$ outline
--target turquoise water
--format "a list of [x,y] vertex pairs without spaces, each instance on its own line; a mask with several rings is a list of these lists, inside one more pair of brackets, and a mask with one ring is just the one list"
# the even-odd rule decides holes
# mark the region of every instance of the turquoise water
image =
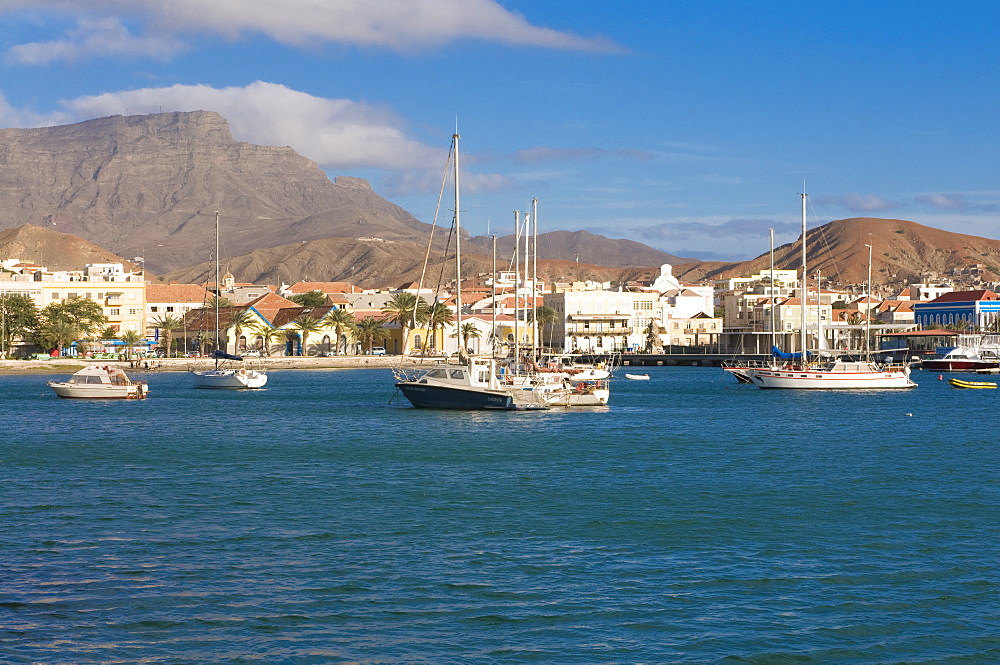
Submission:
[[995,433],[1000,391],[955,391],[931,374],[916,372],[919,388],[902,392],[814,393],[743,389],[719,369],[651,367],[649,382],[616,381],[610,408],[539,413],[458,413],[414,410],[395,401],[388,370],[274,372],[265,391],[238,393],[193,390],[183,374],[149,374],[153,397],[141,402],[82,402],[56,399],[40,376],[0,377],[3,431],[0,454],[0,662],[117,663],[987,663],[1000,660],[1000,465]]

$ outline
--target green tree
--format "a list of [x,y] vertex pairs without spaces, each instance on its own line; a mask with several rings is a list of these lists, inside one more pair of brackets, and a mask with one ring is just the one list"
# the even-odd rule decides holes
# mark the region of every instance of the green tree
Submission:
[[76,324],[64,319],[56,318],[54,319],[44,320],[40,323],[35,335],[35,341],[44,348],[51,349],[61,349],[71,345],[82,337],[83,333]]
[[216,342],[214,332],[206,330],[201,330],[195,335],[195,339],[199,342],[199,348],[203,356],[204,355],[206,348]]
[[173,331],[177,330],[183,327],[183,320],[177,317],[166,315],[151,321],[152,325],[160,330],[161,334],[161,344],[165,349],[165,357],[171,357],[173,340],[172,335]]
[[402,329],[403,352],[405,353],[408,345],[409,331],[415,322],[421,322],[425,319],[427,311],[427,304],[424,300],[409,292],[403,291],[394,294],[392,298],[382,307],[383,323],[395,323]]
[[137,331],[131,330],[127,330],[120,334],[120,338],[124,344],[125,348],[126,359],[131,361],[133,348],[142,340],[142,336]]
[[375,343],[386,340],[390,335],[389,331],[385,328],[383,319],[376,318],[372,316],[367,316],[356,324],[355,333],[357,338],[362,344],[369,355]]
[[554,325],[559,319],[558,312],[551,306],[542,305],[537,307],[533,311],[533,318],[536,323],[544,328],[548,326],[548,334],[546,346],[551,348],[552,344],[552,336]]
[[234,306],[234,302],[225,297],[212,296],[206,303],[204,309],[214,310],[216,307],[216,301],[218,301],[218,307],[221,309]]
[[265,322],[258,322],[250,328],[262,337],[264,345],[264,351],[266,356],[270,356],[271,344],[273,340],[283,337],[286,334],[284,329]]
[[239,347],[239,340],[242,334],[243,328],[251,328],[258,319],[247,308],[233,313],[232,313],[229,319],[229,326],[234,330],[235,346],[235,351],[238,355],[241,351]]
[[101,332],[100,336],[102,340],[112,340],[119,339],[119,332],[114,326],[108,326]]
[[461,337],[463,349],[468,350],[470,339],[476,339],[481,337],[481,334],[478,328],[473,323],[470,322],[462,324],[461,329],[452,334],[453,337]]
[[103,313],[102,307],[95,301],[85,298],[73,298],[60,303],[52,303],[41,310],[41,318],[45,321],[64,321],[73,325],[81,335],[88,335],[93,334],[109,321]]
[[455,317],[453,312],[450,307],[440,302],[436,302],[427,309],[425,320],[430,329],[430,339],[428,343],[432,347],[436,348],[436,330],[445,326],[453,321]]
[[309,356],[308,348],[308,344],[307,340],[309,335],[318,331],[323,327],[321,321],[320,317],[307,313],[303,313],[294,320],[294,325],[300,332],[302,344],[302,355]]
[[10,351],[11,342],[18,339],[29,339],[38,326],[39,312],[32,299],[28,296],[21,294],[6,294],[0,294],[0,316],[2,320],[0,327],[0,355],[7,356]]
[[287,299],[303,307],[317,307],[325,305],[328,298],[320,291],[314,290],[309,292],[290,296]]
[[341,342],[344,330],[353,331],[355,326],[355,322],[353,314],[345,309],[339,308],[335,308],[330,310],[321,322],[326,327],[334,327],[336,339],[335,348],[335,354],[340,354]]

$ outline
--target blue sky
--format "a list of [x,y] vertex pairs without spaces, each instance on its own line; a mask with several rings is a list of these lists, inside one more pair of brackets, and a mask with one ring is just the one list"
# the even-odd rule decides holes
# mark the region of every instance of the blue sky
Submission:
[[450,138],[458,122],[463,158],[463,223],[474,234],[510,232],[514,210],[526,210],[537,196],[541,230],[583,230],[645,243],[677,255],[711,259],[746,259],[767,251],[769,227],[781,243],[797,237],[802,183],[810,193],[810,225],[855,216],[900,218],[951,231],[1000,239],[1000,130],[1000,4],[988,2],[716,1],[394,0],[3,0],[0,5],[0,127],[38,127],[116,114],[208,109],[224,114],[239,141],[292,147],[334,175],[364,176],[380,194],[427,222],[432,220]]

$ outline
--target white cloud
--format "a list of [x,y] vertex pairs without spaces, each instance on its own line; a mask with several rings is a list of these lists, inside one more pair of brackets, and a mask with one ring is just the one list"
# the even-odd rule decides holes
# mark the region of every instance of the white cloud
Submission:
[[143,56],[158,60],[165,60],[184,49],[182,42],[174,37],[163,35],[136,37],[117,18],[107,17],[98,19],[85,18],[80,20],[77,28],[67,33],[64,39],[46,42],[37,42],[18,45],[8,49],[7,56],[10,61],[30,65],[42,65],[57,61],[76,61],[96,53],[106,56]]
[[[125,16],[148,23],[154,33],[214,33],[235,39],[247,34],[262,34],[283,43],[301,46],[331,43],[405,51],[437,47],[462,39],[473,39],[522,46],[601,52],[622,52],[621,48],[605,38],[581,36],[531,24],[525,17],[507,10],[494,0],[286,0],[280,2],[263,2],[259,0],[171,0],[90,0],[84,4],[76,0],[8,0],[0,10],[0,14],[21,9],[48,10],[85,17],[101,16],[110,21],[118,21],[117,16]],[[46,57],[42,44],[22,45],[11,48],[11,56],[24,61],[106,54],[97,39],[93,21],[87,18],[78,29],[50,44],[55,51]],[[119,29],[116,48],[126,53],[162,56],[179,46],[170,39],[137,38]],[[110,23],[103,30],[114,28]]]
[[392,170],[410,170],[441,169],[447,149],[428,146],[406,136],[404,120],[389,110],[344,99],[325,99],[272,83],[257,82],[244,87],[215,88],[205,85],[179,85],[163,88],[150,88],[83,97],[62,103],[79,119],[119,114],[140,114],[173,111],[213,110],[226,117],[237,140],[263,145],[289,146],[326,168],[335,169],[374,168]]

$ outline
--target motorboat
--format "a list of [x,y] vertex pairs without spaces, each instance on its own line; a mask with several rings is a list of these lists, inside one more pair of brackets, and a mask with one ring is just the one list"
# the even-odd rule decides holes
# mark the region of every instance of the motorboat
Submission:
[[436,363],[429,369],[412,375],[403,369],[398,370],[396,387],[414,407],[469,410],[535,410],[548,408],[548,404],[541,398],[542,392],[516,386],[499,367],[495,359],[471,357],[462,362],[452,363],[445,361]]
[[117,367],[89,365],[75,373],[65,381],[49,381],[48,384],[59,398],[123,399],[143,399],[148,396],[149,390],[146,381],[132,381],[124,371]]
[[940,347],[936,349],[934,355],[921,360],[921,368],[931,371],[987,371],[1000,369],[1000,338],[995,335],[959,335],[959,345],[952,347]]
[[613,371],[602,362],[596,363],[582,362],[578,357],[571,354],[561,354],[544,358],[538,363],[529,360],[520,364],[510,363],[513,383],[541,393],[546,402],[553,406],[606,406],[610,398],[610,381]]

